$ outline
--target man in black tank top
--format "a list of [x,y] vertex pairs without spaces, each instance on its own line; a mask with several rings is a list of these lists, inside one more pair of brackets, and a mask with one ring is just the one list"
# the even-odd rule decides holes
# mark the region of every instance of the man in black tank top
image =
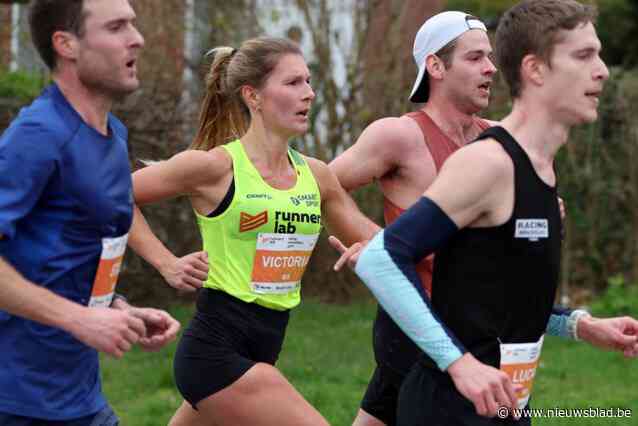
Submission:
[[[594,346],[622,351],[627,356],[638,356],[638,321],[630,318],[593,319],[581,310],[560,312],[552,309],[559,272],[561,223],[555,189],[554,155],[567,141],[570,127],[596,120],[598,98],[609,72],[600,57],[600,43],[593,25],[594,10],[573,0],[526,0],[507,11],[501,19],[497,33],[497,58],[513,98],[513,109],[500,126],[487,130],[476,142],[457,151],[446,162],[436,180],[417,203],[369,242],[359,254],[353,246],[338,262],[349,261],[395,321],[425,353],[421,362],[416,363],[403,385],[399,397],[398,424],[435,426],[511,424],[528,425],[532,421],[521,409],[527,405],[544,333],[585,340]],[[431,301],[422,289],[414,264],[436,250]]]

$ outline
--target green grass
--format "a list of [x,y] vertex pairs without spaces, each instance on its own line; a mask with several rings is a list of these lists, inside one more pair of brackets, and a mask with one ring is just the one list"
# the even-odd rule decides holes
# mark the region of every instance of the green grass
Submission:
[[[371,327],[376,307],[371,303],[360,303],[347,306],[328,305],[307,301],[293,312],[285,344],[278,366],[298,390],[335,426],[350,425],[374,366],[371,346]],[[621,355],[595,350],[582,343],[560,341],[547,337],[543,350],[542,362],[533,391],[534,408],[553,408],[621,407],[632,409],[634,416],[629,419],[598,418],[536,419],[533,425],[623,425],[638,425],[638,361],[625,360]],[[164,426],[182,401],[174,385],[172,375],[172,359],[175,349],[173,344],[162,352],[149,354],[135,349],[121,360],[102,358],[104,391],[120,417],[124,426]],[[185,327],[192,313],[191,307],[177,307],[171,311]]]

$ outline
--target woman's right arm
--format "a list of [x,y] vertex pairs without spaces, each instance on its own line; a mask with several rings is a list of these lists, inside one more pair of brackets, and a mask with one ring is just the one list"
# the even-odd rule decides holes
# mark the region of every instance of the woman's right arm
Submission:
[[[139,170],[133,174],[133,186],[136,204],[146,204],[173,198],[180,195],[202,196],[204,188],[214,187],[231,169],[232,164],[227,154],[220,148],[209,152],[191,150],[180,153],[168,160],[156,163]],[[135,206],[133,222],[129,235],[128,244],[137,254],[148,262],[161,273],[165,280],[174,288],[190,291],[200,288],[207,277],[208,268],[207,253],[200,251],[178,258],[155,236],[139,208]]]
[[232,162],[228,154],[221,147],[211,151],[189,150],[181,152],[167,160],[158,162],[143,168],[133,173],[133,188],[136,205],[143,205],[157,202],[183,195],[199,197],[203,196],[205,190],[220,184],[222,178],[230,172],[232,167]]

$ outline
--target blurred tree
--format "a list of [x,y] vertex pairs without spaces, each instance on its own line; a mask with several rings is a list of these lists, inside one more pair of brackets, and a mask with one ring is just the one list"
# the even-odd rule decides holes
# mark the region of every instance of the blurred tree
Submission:
[[603,45],[603,50],[602,55],[607,64],[613,66],[622,66],[626,68],[632,68],[638,65],[638,31],[638,0],[598,0],[599,17],[597,24],[597,29]]
[[417,68],[412,55],[412,47],[417,31],[427,18],[443,10],[444,0],[421,1],[423,0],[391,1],[376,0],[371,2],[371,10],[363,48],[364,98],[364,117],[366,124],[381,117],[388,116],[397,116],[414,108],[407,99],[416,77]]
[[[166,0],[159,2],[152,0],[136,0],[137,25],[145,38],[146,46],[141,56],[138,68],[140,74],[141,88],[116,106],[114,113],[122,119],[129,129],[129,151],[133,170],[141,166],[140,160],[162,160],[185,148],[187,144],[183,132],[183,122],[191,118],[183,114],[180,105],[183,92],[182,78],[185,65],[184,54],[184,20],[185,12],[183,0]],[[198,233],[193,221],[190,206],[185,198],[143,208],[154,232],[176,254],[184,254],[195,250],[201,246]],[[121,289],[134,301],[145,300],[168,303],[175,299],[175,291],[168,286],[156,271],[129,250],[125,261],[120,283]]]

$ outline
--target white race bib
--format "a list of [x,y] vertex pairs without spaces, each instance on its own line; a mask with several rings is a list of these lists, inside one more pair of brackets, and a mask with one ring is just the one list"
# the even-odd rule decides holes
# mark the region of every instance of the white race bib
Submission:
[[109,307],[112,301],[127,243],[128,233],[122,236],[114,238],[102,238],[102,251],[92,290],[91,296],[88,307]]
[[252,292],[262,294],[284,294],[297,290],[300,286],[301,279],[318,238],[318,234],[311,235],[295,234],[259,233],[258,236],[251,280]]
[[533,343],[513,344],[500,344],[501,359],[500,370],[508,374],[514,385],[522,385],[523,389],[516,393],[518,400],[518,408],[523,409],[527,404],[529,400],[540,357],[544,336],[541,336],[538,342]]

